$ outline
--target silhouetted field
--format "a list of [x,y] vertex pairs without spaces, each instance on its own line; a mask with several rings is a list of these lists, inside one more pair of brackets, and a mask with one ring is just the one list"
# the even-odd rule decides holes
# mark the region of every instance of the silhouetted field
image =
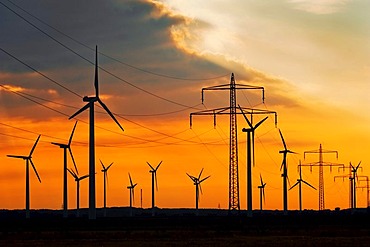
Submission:
[[228,210],[199,210],[199,216],[195,216],[195,211],[187,209],[158,209],[155,217],[151,217],[151,210],[135,209],[133,217],[129,217],[129,208],[109,208],[107,218],[102,217],[102,211],[98,210],[97,220],[87,220],[87,210],[82,210],[80,219],[75,217],[75,212],[71,211],[67,219],[62,218],[62,211],[48,210],[32,210],[30,219],[25,219],[23,211],[13,210],[0,210],[0,246],[192,246],[196,245],[203,246],[319,246],[370,246],[370,214],[368,210],[364,209],[353,212],[348,210],[336,211],[305,211],[301,213],[294,211],[289,212],[289,215],[283,215],[281,211],[266,211],[262,213],[255,211],[253,217],[247,217],[243,210],[238,214],[228,215]]

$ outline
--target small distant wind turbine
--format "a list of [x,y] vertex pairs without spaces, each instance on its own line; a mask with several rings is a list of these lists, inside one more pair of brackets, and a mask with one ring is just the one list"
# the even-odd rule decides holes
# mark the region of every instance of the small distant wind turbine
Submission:
[[58,146],[63,149],[64,153],[64,157],[63,176],[63,217],[65,217],[65,219],[68,215],[68,192],[67,188],[68,184],[67,179],[67,149],[69,152],[71,157],[75,168],[78,175],[78,172],[77,168],[72,152],[71,147],[70,147],[75,129],[77,124],[77,120],[74,126],[69,139],[68,144],[64,144],[52,142],[51,144]]
[[284,148],[285,149],[278,152],[283,154],[283,160],[280,169],[281,171],[283,168],[283,172],[281,176],[283,177],[283,206],[284,214],[287,214],[288,206],[288,195],[287,191],[288,191],[287,183],[288,179],[287,166],[287,154],[289,153],[296,154],[296,153],[288,149],[287,148],[284,138],[280,129],[279,130],[279,131]]
[[199,196],[199,190],[202,194],[201,183],[204,181],[210,177],[211,176],[208,176],[202,179],[201,178],[202,173],[204,168],[201,170],[198,177],[195,177],[186,173],[189,178],[194,182],[196,195],[195,200],[196,198],[196,204],[195,202],[196,208],[196,213],[198,216],[198,212]]
[[[262,177],[260,173],[260,183],[261,183],[258,187],[258,188],[260,191],[260,209],[262,212],[263,206],[262,208],[263,202],[265,202],[265,194],[264,189],[266,185],[266,183],[264,183]],[[263,197],[263,201],[262,203],[262,199]]]
[[151,169],[149,172],[152,174],[152,214],[154,217],[155,213],[155,196],[154,183],[157,191],[158,191],[158,189],[157,178],[156,173],[162,162],[162,160],[157,166],[155,169],[148,161],[147,163]]
[[254,163],[254,142],[255,130],[269,117],[266,117],[260,121],[254,126],[252,124],[249,120],[245,114],[243,110],[239,104],[239,108],[243,115],[249,127],[250,128],[243,128],[242,131],[247,133],[247,205],[248,217],[252,216],[253,209],[252,208],[252,156],[253,158],[253,165]]
[[104,178],[104,193],[103,191],[104,195],[104,217],[106,217],[106,185],[108,178],[108,173],[107,175],[108,169],[113,165],[113,161],[109,166],[105,167],[102,161],[100,159],[100,162],[102,166],[103,169],[101,171],[103,172]]
[[40,183],[41,183],[41,180],[39,175],[32,161],[32,155],[40,138],[41,135],[39,135],[28,156],[12,155],[6,155],[9,157],[13,158],[17,158],[21,159],[26,160],[26,218],[30,218],[30,191],[29,172],[29,163],[31,163],[33,169]]
[[130,175],[130,173],[128,173],[129,177],[130,185],[126,187],[128,188],[126,189],[129,189],[130,197],[130,216],[132,216],[132,208],[134,201],[134,188],[136,187],[137,183],[133,184],[132,179]]
[[88,174],[83,176],[79,177],[74,171],[67,168],[67,170],[74,178],[76,182],[77,186],[76,185],[77,190],[76,194],[77,198],[76,202],[77,206],[76,205],[77,209],[77,217],[81,216],[79,214],[79,199],[80,185],[80,181],[90,176]]
[[96,197],[95,188],[95,141],[94,118],[94,103],[98,102],[116,123],[120,128],[123,132],[123,128],[108,108],[101,100],[99,97],[98,72],[98,58],[97,56],[98,52],[96,45],[95,66],[95,79],[94,83],[95,89],[95,96],[85,96],[83,99],[84,102],[87,102],[87,104],[71,116],[69,119],[73,118],[89,108],[89,177],[90,175],[89,182],[89,219],[96,219],[96,202],[95,195]]
[[299,167],[299,179],[297,179],[297,182],[292,186],[291,187],[289,190],[293,189],[294,187],[298,185],[299,191],[299,208],[301,212],[302,210],[302,182],[304,183],[310,187],[316,190],[317,189],[310,184],[302,179],[302,176],[301,161],[298,167]]
[[350,165],[352,176],[352,182],[353,186],[352,184],[353,192],[353,208],[356,209],[356,179],[358,179],[357,176],[357,172],[360,167],[361,169],[363,168],[359,166],[361,165],[361,160],[356,167],[353,166],[351,162],[350,161]]

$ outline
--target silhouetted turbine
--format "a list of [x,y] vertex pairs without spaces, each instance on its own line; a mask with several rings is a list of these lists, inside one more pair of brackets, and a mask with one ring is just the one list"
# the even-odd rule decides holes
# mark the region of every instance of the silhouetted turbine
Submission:
[[162,160],[157,166],[155,169],[148,161],[147,163],[151,169],[149,172],[152,174],[152,214],[154,217],[155,213],[155,196],[154,183],[157,191],[158,191],[158,189],[157,178],[156,173],[162,162]]
[[260,191],[260,208],[261,212],[263,208],[262,206],[263,204],[262,201],[262,197],[263,199],[264,204],[265,202],[265,194],[264,189],[266,185],[267,184],[263,182],[261,174],[260,175],[260,186],[259,184],[258,188]]
[[299,187],[299,208],[301,212],[302,210],[302,182],[309,186],[310,187],[316,190],[317,189],[310,184],[302,179],[301,160],[300,162],[299,167],[299,179],[297,179],[297,182],[292,186],[291,187],[289,190],[293,189],[294,187],[298,185]]
[[254,162],[254,136],[255,130],[269,117],[266,117],[260,121],[254,126],[252,124],[249,120],[245,114],[243,110],[239,104],[239,108],[243,115],[249,127],[250,128],[243,128],[242,131],[247,133],[247,205],[248,217],[252,216],[253,209],[252,206],[252,153],[253,155],[253,164]]
[[283,168],[283,172],[281,176],[283,177],[283,206],[284,214],[287,214],[288,206],[288,192],[287,194],[288,189],[287,182],[288,178],[287,169],[287,154],[290,153],[296,154],[296,153],[290,150],[288,150],[283,136],[281,131],[279,128],[279,131],[284,148],[285,149],[278,152],[283,154],[283,160],[280,169],[281,171]]
[[94,115],[94,103],[98,102],[116,123],[121,129],[123,131],[122,127],[114,116],[107,107],[101,100],[99,97],[98,72],[97,46],[96,45],[95,80],[94,84],[95,88],[95,96],[90,97],[86,95],[83,99],[84,102],[87,102],[87,104],[71,116],[69,119],[73,118],[84,111],[89,109],[89,165],[89,177],[90,175],[89,184],[89,219],[96,219],[96,208],[95,177],[95,146]]
[[102,161],[100,159],[100,162],[102,166],[103,169],[101,171],[103,172],[104,180],[104,186],[103,190],[104,188],[103,194],[104,192],[104,217],[106,217],[106,185],[108,178],[108,173],[107,175],[108,169],[113,165],[113,161],[108,167],[105,167]]
[[130,216],[134,215],[132,213],[132,209],[134,201],[134,188],[136,187],[137,183],[133,184],[130,174],[131,173],[128,173],[129,177],[130,185],[126,187],[128,188],[126,189],[129,189],[130,197]]
[[30,193],[29,174],[29,163],[31,163],[33,169],[40,183],[41,183],[41,180],[39,175],[32,161],[32,155],[40,138],[41,135],[39,135],[28,156],[12,155],[6,155],[9,157],[13,158],[17,158],[21,159],[26,160],[26,218],[30,218]]
[[76,190],[77,188],[76,197],[77,197],[76,200],[76,207],[77,211],[76,214],[78,218],[80,216],[79,211],[79,201],[80,195],[79,197],[80,187],[80,181],[90,176],[88,174],[83,176],[79,177],[74,171],[67,168],[67,170],[74,178],[76,182]]
[[78,175],[78,172],[77,168],[72,152],[71,147],[70,147],[75,129],[77,124],[77,120],[76,122],[71,133],[69,140],[67,144],[64,144],[52,142],[51,144],[58,146],[63,149],[64,154],[63,177],[63,217],[67,218],[68,214],[68,192],[67,185],[68,187],[67,176],[67,150],[68,150],[72,159],[75,168]]
[[201,170],[198,177],[196,177],[192,176],[187,173],[186,173],[189,178],[194,182],[196,195],[195,200],[196,198],[196,204],[195,202],[196,208],[196,215],[198,215],[198,211],[199,197],[199,189],[202,194],[201,183],[204,181],[210,177],[211,176],[208,176],[202,179],[201,178],[202,173],[204,168]]
[[351,170],[352,174],[352,182],[353,186],[352,184],[353,190],[353,207],[355,210],[357,206],[356,205],[356,183],[357,175],[357,171],[360,167],[361,163],[361,160],[356,167],[353,166],[351,162],[350,163]]

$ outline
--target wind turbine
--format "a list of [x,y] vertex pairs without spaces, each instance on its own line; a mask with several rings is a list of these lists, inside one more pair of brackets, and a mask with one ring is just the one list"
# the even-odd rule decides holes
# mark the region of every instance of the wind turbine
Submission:
[[263,197],[263,201],[264,203],[265,201],[265,194],[264,189],[266,185],[267,184],[263,182],[261,174],[260,175],[260,180],[261,184],[258,187],[258,188],[260,191],[260,209],[262,212],[262,207],[263,203],[262,204],[262,199]]
[[132,210],[132,206],[134,202],[134,189],[137,184],[138,183],[133,184],[132,179],[130,175],[130,173],[128,173],[129,177],[130,185],[126,187],[128,188],[126,189],[129,189],[130,197],[130,216],[132,216],[133,215]]
[[63,174],[63,216],[65,219],[68,215],[68,192],[67,188],[68,184],[67,179],[67,149],[69,152],[71,157],[75,168],[78,175],[78,172],[77,168],[72,152],[71,147],[70,147],[75,129],[77,124],[77,120],[76,122],[71,133],[69,140],[67,144],[64,144],[52,142],[51,144],[58,146],[63,149],[64,153],[64,157]]
[[302,210],[302,182],[309,186],[310,187],[316,190],[317,189],[310,184],[302,179],[302,171],[301,166],[301,162],[300,160],[299,169],[299,179],[297,179],[297,182],[292,186],[291,187],[289,190],[293,189],[294,187],[298,185],[299,191],[299,208],[301,212]]
[[77,184],[77,190],[76,194],[77,198],[76,202],[77,206],[77,217],[81,216],[79,214],[79,197],[80,185],[80,181],[90,176],[89,175],[89,174],[79,177],[74,171],[67,168],[67,170],[74,178]]
[[283,174],[281,175],[283,178],[283,210],[285,215],[287,214],[288,202],[288,195],[287,190],[288,192],[287,183],[288,179],[287,168],[287,154],[290,153],[296,154],[296,153],[288,149],[287,148],[284,138],[280,129],[279,130],[279,131],[284,148],[285,149],[278,152],[283,154],[283,160],[280,169],[281,171],[283,168]]
[[196,215],[198,215],[198,211],[199,197],[199,189],[202,194],[201,183],[204,181],[210,177],[211,176],[208,176],[202,179],[201,178],[202,173],[204,168],[201,170],[198,177],[195,177],[186,173],[190,179],[194,182],[196,194]]
[[16,158],[22,159],[26,161],[26,218],[30,218],[30,191],[29,172],[29,163],[31,163],[33,169],[40,183],[41,183],[41,180],[39,175],[32,161],[32,155],[40,138],[41,135],[39,135],[28,156],[12,155],[7,155],[7,157]]
[[350,165],[352,176],[352,180],[353,186],[352,184],[353,192],[353,208],[356,209],[356,186],[357,170],[362,167],[360,167],[361,163],[361,160],[356,167],[353,166],[351,162],[350,161]]
[[247,117],[240,106],[239,104],[239,108],[248,124],[249,128],[243,128],[242,131],[247,133],[247,206],[248,216],[251,217],[253,212],[252,205],[252,153],[253,155],[253,164],[254,162],[254,142],[255,130],[269,117],[266,117],[260,121],[254,126],[252,124]]
[[155,214],[155,196],[154,183],[157,191],[158,191],[158,189],[157,178],[156,173],[162,162],[162,160],[157,166],[155,169],[148,161],[147,163],[151,169],[149,172],[152,174],[152,216],[156,215]]
[[87,102],[87,104],[71,116],[69,119],[73,118],[85,110],[89,109],[89,174],[90,178],[89,181],[89,219],[96,219],[96,204],[95,181],[95,142],[94,119],[94,103],[98,102],[111,117],[121,129],[122,131],[124,130],[117,120],[105,104],[101,100],[99,97],[98,72],[98,68],[97,47],[96,45],[95,68],[95,79],[94,83],[95,89],[95,96],[85,96],[83,99],[84,102]]
[[106,217],[106,185],[108,178],[108,174],[107,176],[108,169],[113,165],[113,161],[109,166],[105,167],[102,161],[100,159],[100,162],[102,166],[103,169],[101,171],[103,172],[104,178],[104,217]]

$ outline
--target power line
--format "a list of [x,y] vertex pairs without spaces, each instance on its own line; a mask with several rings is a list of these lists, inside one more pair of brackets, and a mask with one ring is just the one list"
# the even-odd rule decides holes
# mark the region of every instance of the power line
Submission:
[[0,46],[0,50],[6,54],[22,64],[35,72],[48,80],[59,86],[69,92],[75,95],[80,98],[82,98],[82,96],[68,88],[64,86],[60,83],[56,81],[39,71],[33,67],[24,62],[15,56],[10,53],[6,51],[2,48]]
[[[99,54],[104,56],[108,58],[121,64],[136,70],[150,74],[161,77],[178,80],[193,81],[197,81],[212,80],[222,78],[228,76],[229,74],[206,78],[184,78],[168,75],[155,72],[144,69],[138,67],[122,61],[115,58],[109,55],[99,52]],[[57,32],[62,35],[66,37],[80,45],[90,50],[95,51],[95,48],[90,47],[87,45],[67,34],[63,32],[34,15],[20,6],[9,0],[6,1],[10,2],[10,3],[23,11],[43,24]],[[6,8],[10,9],[9,7]]]

